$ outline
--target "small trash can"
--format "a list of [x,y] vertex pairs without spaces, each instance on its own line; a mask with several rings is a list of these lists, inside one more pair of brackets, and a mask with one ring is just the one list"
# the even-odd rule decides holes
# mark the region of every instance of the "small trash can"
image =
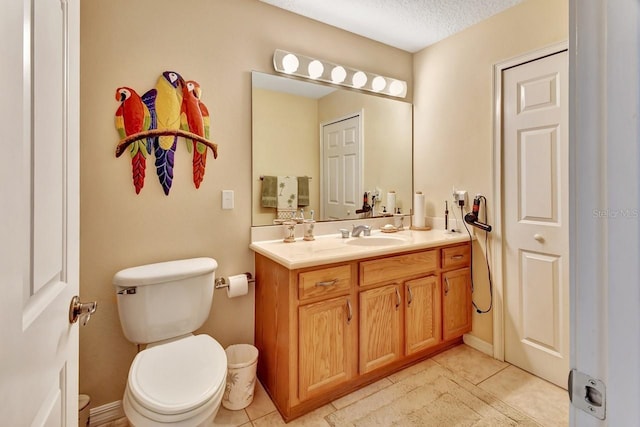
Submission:
[[88,427],[90,424],[90,418],[89,414],[90,410],[90,396],[83,394],[79,394],[79,403],[78,407],[79,411],[78,420],[78,427]]
[[232,410],[240,410],[250,405],[253,399],[256,379],[256,372],[259,352],[257,348],[248,344],[237,344],[229,346],[225,350],[228,364],[228,368],[225,392],[223,396],[222,405],[226,408]]

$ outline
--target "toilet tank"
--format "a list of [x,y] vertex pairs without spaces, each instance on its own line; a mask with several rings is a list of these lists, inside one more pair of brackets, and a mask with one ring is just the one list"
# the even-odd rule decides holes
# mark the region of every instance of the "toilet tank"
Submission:
[[193,332],[205,322],[209,315],[213,297],[215,272],[218,263],[213,258],[195,258],[145,265],[124,269],[115,274],[113,281],[116,292],[119,317],[125,337],[130,341],[137,344],[146,344],[176,337]]

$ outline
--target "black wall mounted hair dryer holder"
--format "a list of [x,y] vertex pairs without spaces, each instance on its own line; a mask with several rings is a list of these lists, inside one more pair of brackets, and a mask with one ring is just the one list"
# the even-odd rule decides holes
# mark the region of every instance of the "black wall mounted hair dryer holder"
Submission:
[[492,226],[485,223],[479,221],[480,199],[480,195],[475,197],[473,203],[472,212],[468,213],[464,217],[464,221],[469,224],[473,226],[481,229],[487,232],[491,232]]

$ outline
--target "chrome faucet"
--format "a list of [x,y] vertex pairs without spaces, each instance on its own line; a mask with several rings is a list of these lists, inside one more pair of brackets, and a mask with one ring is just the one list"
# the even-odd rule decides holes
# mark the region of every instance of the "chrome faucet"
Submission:
[[364,236],[370,236],[371,231],[371,227],[368,225],[353,225],[352,236],[353,237],[358,237],[362,231],[363,233],[364,231]]

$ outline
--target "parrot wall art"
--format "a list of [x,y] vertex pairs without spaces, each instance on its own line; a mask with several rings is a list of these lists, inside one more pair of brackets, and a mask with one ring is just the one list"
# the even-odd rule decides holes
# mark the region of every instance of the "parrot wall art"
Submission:
[[116,89],[116,98],[120,103],[115,116],[115,125],[120,137],[116,150],[116,158],[129,148],[131,154],[133,183],[137,195],[143,189],[146,170],[146,159],[153,151],[157,175],[165,195],[169,195],[173,180],[173,170],[178,137],[185,138],[189,152],[193,151],[193,180],[195,187],[199,188],[204,176],[206,164],[207,149],[211,150],[215,159],[217,155],[217,145],[210,140],[210,119],[208,110],[201,100],[201,90],[199,84],[193,80],[185,81],[179,73],[172,71],[165,71],[159,77],[154,88],[139,96],[135,90],[125,86]]
[[[128,87],[121,87],[116,90],[116,100],[120,101],[120,105],[116,112],[115,119],[115,126],[119,133],[121,139],[149,130],[151,126],[151,116],[150,111],[136,91]],[[151,152],[151,145],[148,139],[134,141],[130,147],[133,181],[136,193],[139,194],[144,185],[145,174],[146,170],[146,158]]]
[[[210,126],[210,119],[208,110],[204,103],[200,101],[201,91],[199,84],[194,81],[187,81],[185,86],[183,86],[183,96],[181,118],[181,128],[194,133],[209,140]],[[187,140],[187,148],[190,153],[193,146],[193,158],[192,162],[193,168],[193,181],[196,188],[198,188],[204,177],[206,162],[207,146],[200,142],[193,140]]]

